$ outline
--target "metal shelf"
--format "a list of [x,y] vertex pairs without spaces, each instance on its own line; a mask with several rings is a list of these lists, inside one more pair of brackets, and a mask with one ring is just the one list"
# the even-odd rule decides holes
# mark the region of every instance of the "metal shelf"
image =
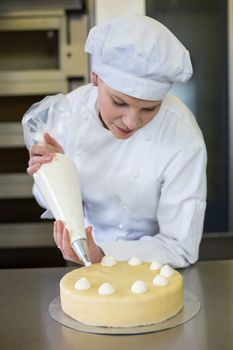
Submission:
[[53,233],[53,223],[47,222],[42,223],[26,223],[4,224],[0,224],[0,248],[17,248],[38,247],[51,247],[55,246],[52,231]]
[[27,10],[40,10],[46,9],[46,11],[53,11],[59,8],[63,7],[67,10],[75,10],[84,11],[86,1],[82,0],[58,0],[54,1],[42,0],[38,1],[32,0],[20,0],[6,0],[8,1],[3,1],[1,5],[1,10],[3,11],[14,10],[18,10],[18,9],[22,11]]
[[[26,149],[24,145],[23,132],[20,119],[31,104],[41,100],[44,96],[60,93],[67,94],[71,89],[87,82],[89,77],[87,53],[83,52],[88,30],[87,1],[77,0],[42,0],[38,2],[31,0],[9,0],[0,2],[0,39],[1,43],[0,64],[0,100],[1,104],[0,123],[0,152],[3,163],[0,174],[0,210],[2,223],[23,221],[18,224],[0,224],[0,247],[9,248],[16,246],[23,247],[43,246],[48,247],[53,246],[52,229],[43,223],[32,224],[29,222],[40,221],[41,209],[38,213],[37,205],[34,201],[32,192],[33,178],[27,175],[24,169],[27,165]],[[26,220],[30,224],[23,224]]]
[[30,176],[26,174],[18,173],[13,173],[8,174],[0,174],[0,199],[6,199],[13,198],[11,199],[22,198],[33,198],[32,189],[33,182],[33,178]]
[[17,122],[13,122],[9,123],[1,123],[0,132],[0,148],[19,147],[25,147],[23,135],[23,132],[21,123]]
[[58,71],[54,72],[54,77],[57,73],[57,78],[50,78],[53,74],[53,72],[46,72],[44,75],[44,71],[35,72],[27,79],[28,72],[10,72],[8,76],[5,74],[0,73],[0,82],[1,80],[0,89],[0,96],[18,96],[43,95],[54,94],[60,92],[65,94],[68,90],[68,80],[61,76]]

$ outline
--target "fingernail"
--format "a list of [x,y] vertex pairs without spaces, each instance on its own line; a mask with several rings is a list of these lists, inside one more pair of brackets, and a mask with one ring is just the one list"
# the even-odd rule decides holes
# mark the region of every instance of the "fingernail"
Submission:
[[48,161],[52,160],[51,159],[51,156],[45,156],[45,160]]

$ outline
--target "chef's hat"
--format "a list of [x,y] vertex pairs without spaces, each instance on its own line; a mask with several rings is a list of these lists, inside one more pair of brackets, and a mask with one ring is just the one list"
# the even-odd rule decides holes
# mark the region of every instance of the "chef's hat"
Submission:
[[173,82],[185,82],[192,76],[192,68],[189,53],[177,38],[163,25],[159,22],[149,17],[137,14],[129,14],[106,22],[96,26],[91,29],[86,42],[85,51],[92,55],[92,70],[110,87],[118,91],[137,98],[148,100],[161,100],[164,98],[171,87]]

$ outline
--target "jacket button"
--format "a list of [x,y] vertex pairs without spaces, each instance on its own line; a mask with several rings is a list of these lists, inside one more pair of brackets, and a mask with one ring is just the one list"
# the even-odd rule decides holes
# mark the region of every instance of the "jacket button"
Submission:
[[140,172],[136,170],[134,171],[133,172],[133,176],[135,177],[139,177],[140,176]]

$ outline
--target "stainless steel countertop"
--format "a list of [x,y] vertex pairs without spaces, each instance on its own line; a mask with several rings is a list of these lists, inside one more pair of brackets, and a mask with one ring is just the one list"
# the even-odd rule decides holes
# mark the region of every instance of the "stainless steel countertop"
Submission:
[[89,350],[117,350],[121,349],[132,350],[155,350],[159,349],[166,350],[233,350],[233,260],[201,262],[182,271],[185,282],[185,288],[193,293],[200,299],[202,306],[201,310],[195,318],[181,326],[164,331],[140,335],[126,335],[122,336],[87,334],[62,326],[52,319],[48,313],[49,304],[59,293],[59,279],[72,268],[46,268],[28,269],[0,270],[0,350],[7,350],[54,350],[72,350],[76,349]]

